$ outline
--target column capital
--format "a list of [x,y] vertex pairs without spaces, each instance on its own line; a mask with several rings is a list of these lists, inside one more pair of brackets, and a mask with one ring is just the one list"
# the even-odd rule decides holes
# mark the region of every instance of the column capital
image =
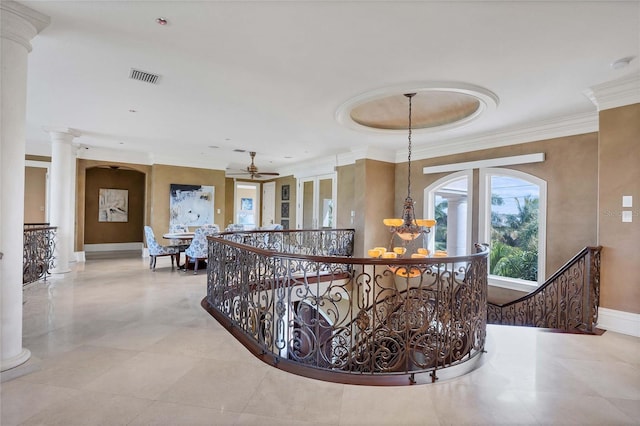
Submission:
[[43,127],[43,130],[49,134],[51,141],[68,142],[70,143],[73,139],[80,136],[81,132],[75,129],[70,128],[56,127]]
[[41,31],[49,25],[50,21],[49,17],[41,13],[16,2],[15,1],[0,1],[0,16],[1,14],[0,36],[4,39],[11,40],[22,45],[30,52],[32,48],[30,41]]

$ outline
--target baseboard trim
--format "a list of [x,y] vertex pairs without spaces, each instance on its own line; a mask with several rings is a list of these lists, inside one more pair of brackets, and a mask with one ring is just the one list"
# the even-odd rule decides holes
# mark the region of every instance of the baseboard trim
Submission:
[[74,254],[76,262],[86,262],[86,258],[84,250],[79,252],[74,252]]
[[85,244],[84,246],[85,252],[91,252],[114,251],[121,251],[140,250],[144,247],[142,242],[131,242],[129,243],[116,243],[94,244]]
[[607,308],[599,307],[598,310],[598,320],[597,327],[603,329],[633,336],[640,337],[640,314],[638,314],[622,311],[615,310]]

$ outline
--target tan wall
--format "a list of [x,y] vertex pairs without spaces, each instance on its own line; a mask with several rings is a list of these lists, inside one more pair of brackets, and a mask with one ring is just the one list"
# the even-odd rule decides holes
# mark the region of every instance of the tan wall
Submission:
[[[567,261],[585,246],[595,245],[597,240],[598,146],[598,134],[590,133],[498,148],[415,161],[412,161],[412,197],[415,202],[416,217],[423,217],[424,188],[450,173],[441,173],[425,175],[421,172],[423,167],[543,152],[546,156],[545,162],[511,166],[509,168],[525,172],[547,181],[547,249],[546,277],[550,276]],[[398,215],[407,192],[407,164],[397,164],[395,191],[396,216]],[[474,175],[473,240],[477,240],[478,212],[478,175],[477,170]]]
[[[354,187],[355,189],[354,181],[355,165],[339,166],[337,172],[337,183],[338,181],[337,197],[338,211],[336,228],[352,228],[354,225],[355,214],[354,199]],[[354,217],[350,216],[352,211],[354,212]]]
[[389,239],[389,232],[383,224],[383,219],[394,216],[394,182],[395,164],[373,160],[356,160],[353,173],[353,203],[355,214],[353,227],[356,232],[354,244],[354,257],[364,257],[368,249],[378,246],[387,246]]
[[44,223],[46,220],[46,179],[47,169],[36,167],[25,167],[25,185],[24,208],[24,223]]
[[[612,309],[640,314],[640,252],[638,248],[640,241],[640,103],[628,106],[601,111],[599,115],[600,124],[599,157],[599,242],[603,247],[601,262],[601,306]],[[622,195],[629,195],[633,197],[633,208],[622,208]],[[622,210],[632,211],[632,223],[622,223]]]
[[224,215],[223,219],[224,227],[221,222],[221,229],[227,228],[226,226],[233,223],[234,219],[234,203],[235,193],[234,178],[225,178],[225,187],[226,189],[224,203]]
[[[85,201],[85,223],[84,228],[85,232],[84,243],[90,244],[142,242],[145,205],[145,174],[138,171],[122,169],[98,168],[91,168],[86,170]],[[99,222],[98,218],[99,210],[99,192],[101,188],[110,189],[123,189],[128,190],[128,222]]]
[[215,170],[164,165],[157,164],[152,166],[151,192],[151,202],[153,206],[151,220],[147,222],[153,228],[155,235],[161,235],[169,230],[169,206],[170,184],[178,184],[212,186],[214,187],[214,195],[215,223],[224,228],[223,224],[226,216],[224,212],[225,206],[225,172],[222,170]]
[[[122,170],[135,170],[145,175],[145,192],[146,196],[144,208],[144,224],[148,223],[151,213],[152,200],[151,193],[151,166],[137,164],[113,162],[98,160],[94,160],[76,159],[77,166],[76,171],[76,214],[75,251],[83,251],[85,238],[85,212],[86,204],[85,200],[86,180],[86,176],[87,170],[95,167],[106,167],[117,166]],[[136,241],[143,241],[142,229],[140,229],[141,235]]]
[[[289,203],[289,217],[288,215],[289,224],[288,229],[296,229],[296,206],[297,200],[296,195],[296,180],[294,176],[284,176],[286,177],[281,177],[275,180],[276,184],[276,199],[275,203],[276,209],[276,223],[282,223],[283,218],[281,214],[282,212],[282,203]],[[282,185],[289,185],[289,200],[282,200]]]

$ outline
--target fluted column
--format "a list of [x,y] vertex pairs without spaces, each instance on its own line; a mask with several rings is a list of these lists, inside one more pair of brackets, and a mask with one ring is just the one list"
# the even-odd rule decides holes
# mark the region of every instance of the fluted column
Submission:
[[1,65],[0,100],[1,104],[0,127],[0,278],[1,314],[1,356],[0,371],[11,369],[27,361],[30,357],[30,351],[22,346],[22,287],[24,194],[25,134],[27,75],[28,54],[31,50],[30,40],[49,24],[49,18],[20,4],[9,1],[0,1],[0,11]]
[[73,162],[75,161],[73,153],[72,142],[75,137],[79,136],[78,132],[71,129],[62,129],[54,130],[48,129],[51,140],[52,151],[50,177],[50,190],[51,194],[50,209],[50,220],[51,226],[56,226],[56,244],[54,254],[54,267],[51,273],[62,274],[70,271],[69,260],[73,245],[73,207],[72,198],[75,193],[73,189],[73,179],[72,172],[75,168]]

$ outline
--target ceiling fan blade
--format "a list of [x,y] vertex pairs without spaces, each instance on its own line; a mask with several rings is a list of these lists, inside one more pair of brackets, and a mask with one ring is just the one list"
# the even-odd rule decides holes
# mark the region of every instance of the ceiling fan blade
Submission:
[[274,172],[260,172],[260,175],[269,176],[278,176],[281,174]]

